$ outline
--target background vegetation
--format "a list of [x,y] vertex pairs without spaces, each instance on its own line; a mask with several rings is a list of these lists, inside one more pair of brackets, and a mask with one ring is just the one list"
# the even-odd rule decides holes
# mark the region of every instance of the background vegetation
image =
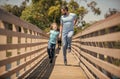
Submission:
[[[15,15],[26,21],[31,23],[37,26],[41,29],[47,32],[50,30],[49,27],[49,25],[53,22],[57,22],[59,26],[60,22],[60,18],[61,14],[60,10],[61,6],[66,5],[69,7],[69,11],[77,14],[78,18],[78,20],[77,24],[78,28],[75,28],[75,34],[85,28],[89,27],[90,25],[90,23],[87,23],[83,20],[85,15],[90,12],[88,10],[88,9],[92,11],[94,14],[95,15],[100,15],[101,13],[101,9],[100,11],[99,7],[96,7],[97,3],[94,1],[92,1],[88,3],[87,2],[86,0],[82,0],[86,2],[87,8],[86,8],[83,6],[79,5],[79,3],[78,3],[74,0],[70,0],[68,3],[67,0],[32,0],[32,1],[28,6],[27,3],[31,0],[24,0],[20,6],[14,5],[15,6],[8,4],[2,5],[2,8],[9,12],[10,12]],[[105,17],[107,17],[115,13],[117,11],[114,9],[110,9],[105,15]]]

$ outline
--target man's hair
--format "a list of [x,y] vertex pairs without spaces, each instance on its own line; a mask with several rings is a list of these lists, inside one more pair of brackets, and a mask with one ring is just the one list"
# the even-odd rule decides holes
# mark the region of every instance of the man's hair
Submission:
[[61,10],[62,9],[68,11],[68,7],[66,6],[62,6]]

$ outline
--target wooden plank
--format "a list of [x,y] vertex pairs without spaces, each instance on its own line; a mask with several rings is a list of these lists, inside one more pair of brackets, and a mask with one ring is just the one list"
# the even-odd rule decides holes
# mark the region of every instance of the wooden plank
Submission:
[[117,33],[111,33],[107,34],[94,37],[87,38],[83,39],[81,39],[81,42],[99,42],[112,41],[120,41],[120,32],[115,32]]
[[72,45],[79,47],[80,47],[80,43],[73,42]]
[[105,48],[95,47],[83,45],[81,45],[81,48],[83,48],[97,53],[100,54],[106,55],[112,57],[120,59],[120,50],[119,49],[115,49]]
[[[120,72],[120,68],[116,66],[109,63],[103,61],[92,56],[83,52],[82,50],[80,54],[87,58],[89,60],[102,68],[103,68],[109,72],[119,77],[120,77],[120,74],[119,76]],[[77,50],[79,50],[79,48],[74,48]],[[102,65],[101,66],[101,64],[102,64]]]
[[90,79],[96,79],[89,71],[82,63],[81,61],[80,65],[81,67]]
[[81,53],[80,55],[81,51],[78,47],[74,46],[72,46],[72,49],[75,50],[80,57],[79,58],[81,57]]
[[95,67],[82,57],[81,56],[81,60],[91,71],[95,74],[97,74],[95,75],[101,79],[111,79],[108,77],[100,71]]
[[112,57],[120,59],[120,52],[119,54],[120,50],[119,49],[115,49],[103,48],[95,47],[83,45],[71,44],[74,46],[78,47],[80,51],[80,47],[85,49],[88,50],[95,52],[99,54],[101,54]]
[[81,50],[81,55],[82,55],[90,61],[95,64],[102,68],[115,75],[119,77],[120,77],[120,68],[107,62],[101,60],[90,55],[82,51]]
[[1,9],[0,10],[0,20],[13,24],[14,24],[18,26],[23,26],[21,27],[27,28],[34,31],[39,33],[43,33],[43,31],[34,25],[26,22],[15,16]]
[[82,32],[79,33],[74,36],[73,35],[73,39],[76,39],[80,37]]
[[0,45],[0,51],[3,50],[16,49],[20,48],[31,47],[40,45],[45,44],[47,45],[47,42],[43,42],[39,43],[33,43],[21,44],[10,44]]
[[49,55],[47,55],[42,58],[41,59],[40,61],[39,61],[32,67],[24,73],[19,76],[18,79],[22,79],[27,75],[40,64],[43,60],[44,59]]
[[23,54],[21,54],[17,56],[12,57],[2,60],[0,60],[0,66],[7,65],[5,64],[10,63],[16,61],[16,60],[24,58],[33,54],[38,53],[38,52],[43,50],[47,48],[45,47],[47,46],[43,47],[37,50],[33,51]]
[[86,72],[87,77],[89,77],[89,79],[95,79],[95,78],[89,71],[82,63],[80,58],[81,58],[81,54],[76,50],[77,48],[78,47],[72,46],[72,50],[73,50],[75,54],[76,52],[79,56],[79,57],[77,56],[80,61],[80,66],[83,70],[85,74]]
[[72,51],[73,57],[74,55],[76,59],[79,63],[80,61],[80,56],[81,58],[80,54],[78,54],[73,48]]
[[12,31],[5,29],[0,29],[0,35],[10,36],[23,37],[27,38],[25,37],[29,38],[42,39],[46,39],[46,37],[41,36],[43,35],[39,36],[33,35],[19,32]]
[[74,39],[86,34],[88,34],[92,32],[98,31],[102,29],[107,28],[120,24],[120,13],[118,13],[114,15],[105,19],[106,20],[102,20],[92,25],[86,29],[84,30],[80,33],[76,34],[73,38]]
[[28,61],[27,62],[20,65],[18,66],[20,67],[17,67],[13,69],[12,68],[9,72],[5,72],[2,74],[0,76],[1,79],[5,79],[5,77],[9,76],[20,70],[31,63],[32,62],[34,61],[43,55],[47,53],[45,53],[46,51],[45,49],[45,51],[41,53],[41,54],[34,58]]
[[82,39],[78,38],[76,39],[72,39],[72,42],[79,41]]
[[114,15],[110,17],[109,17],[106,19],[102,21],[100,21],[95,24],[94,24],[86,29],[84,30],[86,31],[82,31],[82,35],[83,35],[96,31],[106,28],[107,28],[118,25],[119,23],[120,25],[120,13]]
[[71,45],[79,48],[79,52],[80,50],[81,45],[72,43],[73,44]]

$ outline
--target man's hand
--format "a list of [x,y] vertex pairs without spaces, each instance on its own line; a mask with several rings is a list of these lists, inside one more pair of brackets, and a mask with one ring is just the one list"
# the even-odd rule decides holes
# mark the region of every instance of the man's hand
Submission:
[[62,34],[60,32],[59,37],[60,39],[62,35]]

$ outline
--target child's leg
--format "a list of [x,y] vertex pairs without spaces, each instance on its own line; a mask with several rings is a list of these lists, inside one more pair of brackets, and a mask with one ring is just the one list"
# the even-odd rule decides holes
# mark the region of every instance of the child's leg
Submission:
[[51,56],[50,49],[48,47],[47,50],[49,58],[51,58]]
[[50,59],[52,57],[51,52],[51,43],[48,42],[48,46],[47,51]]
[[52,58],[54,58],[55,50],[55,48],[56,44],[52,44],[52,51],[51,52]]

